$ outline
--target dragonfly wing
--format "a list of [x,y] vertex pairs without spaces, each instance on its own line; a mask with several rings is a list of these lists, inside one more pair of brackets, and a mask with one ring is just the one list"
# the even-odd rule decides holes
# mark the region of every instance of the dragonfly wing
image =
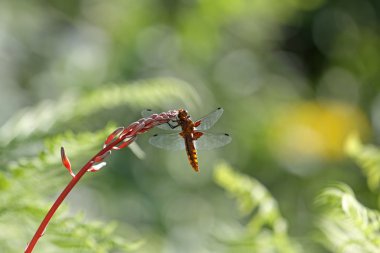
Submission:
[[219,107],[214,111],[210,113],[204,117],[195,122],[196,126],[197,124],[201,124],[195,129],[203,131],[208,129],[210,128],[216,123],[223,113],[223,108]]
[[153,114],[159,114],[151,109],[144,109],[141,113],[141,115],[145,118],[151,116]]
[[[168,123],[159,125],[157,127],[161,129],[168,130],[176,130],[180,128],[171,128],[179,125],[178,124],[178,123],[174,121],[169,121],[169,124]],[[141,115],[146,118],[152,115],[153,114],[160,114],[150,109],[146,109],[141,112]],[[169,126],[170,123],[171,126]]]
[[196,149],[201,150],[208,150],[216,148],[221,147],[231,142],[232,139],[230,135],[225,133],[218,134],[208,133],[203,133],[203,134],[200,138],[195,141],[195,145]]
[[152,136],[149,140],[149,143],[156,147],[169,150],[178,150],[185,149],[185,143],[183,138],[177,133],[174,133],[170,134],[156,134]]

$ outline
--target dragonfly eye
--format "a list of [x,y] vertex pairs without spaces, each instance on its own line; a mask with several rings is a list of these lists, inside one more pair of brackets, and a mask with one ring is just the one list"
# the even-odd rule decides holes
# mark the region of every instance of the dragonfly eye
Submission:
[[180,109],[177,116],[179,120],[188,119],[189,116],[186,110]]

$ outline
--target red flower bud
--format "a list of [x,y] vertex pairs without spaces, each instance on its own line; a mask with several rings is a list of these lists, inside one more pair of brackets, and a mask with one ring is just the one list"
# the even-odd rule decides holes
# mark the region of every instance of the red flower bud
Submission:
[[61,147],[61,157],[62,163],[69,172],[73,178],[74,176],[75,178],[75,175],[72,170],[71,168],[71,164],[68,158],[65,153],[64,147]]

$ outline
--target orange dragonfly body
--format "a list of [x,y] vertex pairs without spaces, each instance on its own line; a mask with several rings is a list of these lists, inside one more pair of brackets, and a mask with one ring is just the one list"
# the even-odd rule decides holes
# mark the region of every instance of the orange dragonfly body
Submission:
[[[149,142],[156,147],[173,150],[185,149],[191,166],[195,171],[199,171],[197,152],[198,149],[211,149],[223,146],[227,144],[231,141],[231,137],[227,133],[217,134],[207,133],[202,131],[207,130],[213,126],[223,113],[223,108],[219,108],[206,116],[196,121],[192,121],[187,111],[183,109],[178,110],[178,119],[157,127],[168,130],[175,129],[181,127],[182,132],[171,134],[156,134],[150,138]],[[153,113],[149,109],[142,113],[144,116]]]

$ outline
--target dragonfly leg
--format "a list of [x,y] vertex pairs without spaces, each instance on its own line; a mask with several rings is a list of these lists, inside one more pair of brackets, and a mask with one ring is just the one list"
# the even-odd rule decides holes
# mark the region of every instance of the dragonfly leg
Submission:
[[179,125],[179,123],[178,123],[175,125],[170,124],[170,122],[165,123],[168,124],[171,129],[174,129],[178,127]]

